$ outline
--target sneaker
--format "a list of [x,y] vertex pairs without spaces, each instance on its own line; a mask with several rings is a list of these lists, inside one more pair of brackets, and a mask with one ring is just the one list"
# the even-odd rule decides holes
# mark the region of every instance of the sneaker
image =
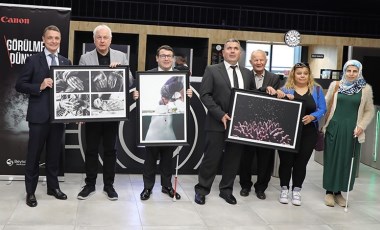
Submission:
[[114,201],[114,200],[118,200],[118,195],[113,187],[114,186],[105,186],[103,190],[103,193],[107,195],[108,199]]
[[341,195],[343,194],[336,194],[335,196],[334,194],[334,199],[337,204],[342,207],[345,207],[346,205],[346,199]]
[[286,186],[282,186],[281,191],[280,197],[279,198],[279,202],[283,204],[288,204],[289,200],[288,199],[288,195],[289,191],[287,187]]
[[301,192],[300,194],[301,188],[297,187],[294,187],[292,194],[292,204],[298,206],[302,205],[301,204]]
[[333,194],[326,194],[324,201],[325,199],[325,205],[330,207],[334,207],[335,203]]
[[85,200],[95,193],[95,186],[87,185],[85,185],[79,193],[77,197],[77,199],[81,200]]

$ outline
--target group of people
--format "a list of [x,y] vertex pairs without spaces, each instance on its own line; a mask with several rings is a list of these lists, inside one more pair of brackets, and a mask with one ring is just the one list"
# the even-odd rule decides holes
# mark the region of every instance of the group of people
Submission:
[[[242,52],[239,40],[229,39],[224,43],[223,55],[224,61],[218,64],[207,66],[202,79],[200,90],[200,98],[207,110],[205,122],[205,141],[204,156],[198,170],[198,182],[195,186],[195,202],[201,205],[206,203],[206,195],[209,194],[220,163],[222,164],[222,176],[219,186],[219,196],[230,204],[237,204],[236,199],[233,194],[233,185],[237,174],[240,172],[241,196],[248,196],[253,185],[258,199],[266,199],[266,192],[273,168],[274,150],[260,147],[252,147],[225,141],[225,133],[231,117],[228,113],[232,88],[238,88],[265,92],[270,95],[289,100],[301,100],[305,109],[305,114],[301,119],[303,127],[298,153],[279,151],[280,163],[279,171],[281,190],[279,198],[280,203],[288,203],[290,192],[293,205],[301,205],[301,188],[306,175],[306,167],[317,139],[318,121],[326,114],[326,102],[321,86],[316,83],[312,77],[310,67],[304,63],[298,63],[292,67],[285,85],[281,87],[279,78],[265,69],[267,61],[266,53],[261,50],[254,51],[251,55],[252,72],[238,63]],[[16,91],[29,95],[27,118],[29,125],[29,136],[25,175],[26,195],[26,204],[31,207],[37,207],[37,199],[35,195],[39,174],[39,161],[44,145],[46,149],[46,164],[47,194],[64,201],[68,197],[61,190],[58,182],[59,164],[63,147],[64,123],[49,123],[50,91],[54,83],[49,76],[50,65],[72,65],[68,59],[58,54],[61,37],[59,29],[55,26],[47,26],[43,32],[42,39],[45,45],[44,51],[27,58],[24,68],[16,84]],[[354,156],[358,161],[360,145],[365,140],[364,131],[374,115],[371,86],[366,83],[362,75],[362,65],[359,61],[351,60],[344,65],[342,81],[331,83],[326,98],[329,109],[323,129],[326,133],[325,144],[323,186],[326,190],[325,204],[333,207],[335,202],[342,206],[344,199],[340,192],[346,192],[349,175],[350,153],[351,145],[356,145]],[[86,144],[85,161],[86,182],[77,197],[80,201],[89,198],[95,191],[98,168],[99,143],[103,144],[103,191],[109,200],[118,200],[118,194],[114,187],[116,160],[116,144],[118,129],[118,121],[84,123]],[[172,188],[172,158],[176,147],[170,146],[146,147],[143,175],[144,188],[140,195],[142,201],[150,198],[155,181],[156,165],[159,158],[159,169],[161,176],[161,191],[172,198],[180,199],[181,195]],[[93,32],[93,37],[96,48],[80,57],[79,65],[105,65],[113,68],[119,65],[129,65],[126,55],[110,48],[112,37],[111,29],[105,25],[98,25]],[[172,47],[164,45],[157,49],[156,58],[158,67],[149,71],[174,71],[174,51]],[[93,77],[98,81],[97,88],[102,89],[105,84],[113,86],[114,81],[110,81],[101,74]],[[251,181],[253,155],[257,156],[257,180],[255,184]],[[134,101],[139,99],[139,92],[135,90],[133,94]],[[186,89],[186,96],[192,98],[192,89]],[[169,101],[163,94],[162,103],[166,105]],[[129,88],[134,81],[130,73]],[[354,177],[349,189],[353,189]]]

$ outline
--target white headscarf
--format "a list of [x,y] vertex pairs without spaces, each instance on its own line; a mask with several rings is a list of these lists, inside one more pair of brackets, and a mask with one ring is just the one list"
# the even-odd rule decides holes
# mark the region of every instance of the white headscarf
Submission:
[[[343,68],[343,76],[340,82],[339,88],[338,92],[341,93],[348,95],[352,95],[352,94],[360,92],[360,91],[366,84],[366,82],[363,77],[362,72],[362,65],[359,61],[355,60],[350,60],[345,63],[345,64]],[[354,66],[358,68],[359,72],[357,78],[353,81],[348,81],[346,77],[346,71],[349,66]]]

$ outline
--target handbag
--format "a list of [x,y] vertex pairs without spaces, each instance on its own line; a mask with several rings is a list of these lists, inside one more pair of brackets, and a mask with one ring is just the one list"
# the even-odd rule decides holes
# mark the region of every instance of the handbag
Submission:
[[[314,148],[317,151],[323,151],[324,149],[324,134],[321,127],[317,132],[317,139],[316,144]],[[334,89],[333,96],[329,102],[328,105],[328,109],[325,115],[325,119],[326,121],[331,111],[332,103],[333,103],[335,94],[339,87],[339,81],[337,81]],[[317,90],[319,98],[319,89],[318,92]]]
[[318,130],[317,133],[317,140],[316,144],[314,148],[317,151],[323,151],[324,149],[324,133],[320,130]]
[[[317,151],[323,151],[324,149],[324,134],[322,130],[322,128],[320,129],[318,129],[317,134],[317,139],[314,149]],[[319,99],[319,86],[317,86],[317,93]]]

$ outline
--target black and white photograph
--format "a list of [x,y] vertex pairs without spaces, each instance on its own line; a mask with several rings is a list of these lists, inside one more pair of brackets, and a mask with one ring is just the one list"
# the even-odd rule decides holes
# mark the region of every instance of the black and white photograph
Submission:
[[56,113],[57,117],[61,117],[74,118],[78,117],[89,116],[90,114],[89,106],[90,106],[89,94],[58,94],[56,100]]
[[57,93],[66,93],[89,92],[89,73],[86,71],[57,71],[56,85],[56,89]]
[[301,134],[301,124],[300,120],[303,113],[302,101],[279,99],[268,95],[251,91],[235,89],[232,95],[232,107],[230,110],[231,120],[229,124],[227,141],[276,149],[281,149],[289,151],[296,151],[299,145],[298,141]]
[[189,103],[186,94],[186,89],[188,86],[188,73],[177,71],[165,72],[159,71],[161,72],[138,72],[138,84],[140,95],[140,99],[138,104],[139,118],[139,134],[138,136],[140,145],[182,145],[187,144],[187,125]]
[[115,68],[111,68],[103,66],[53,66],[51,69],[54,85],[52,92],[53,96],[51,101],[52,105],[51,118],[52,122],[64,122],[97,121],[101,120],[106,121],[128,120],[129,110],[127,104],[128,96],[127,98],[128,91],[126,91],[125,85],[128,85],[129,73],[129,66],[118,66]]
[[91,74],[91,91],[94,92],[123,92],[124,90],[124,80],[123,73],[120,71],[92,71]]
[[95,93],[97,94],[91,94],[91,114],[93,117],[100,116],[105,116],[110,117],[115,116],[117,117],[123,114],[125,110],[125,99],[123,93],[107,93],[99,94]]

